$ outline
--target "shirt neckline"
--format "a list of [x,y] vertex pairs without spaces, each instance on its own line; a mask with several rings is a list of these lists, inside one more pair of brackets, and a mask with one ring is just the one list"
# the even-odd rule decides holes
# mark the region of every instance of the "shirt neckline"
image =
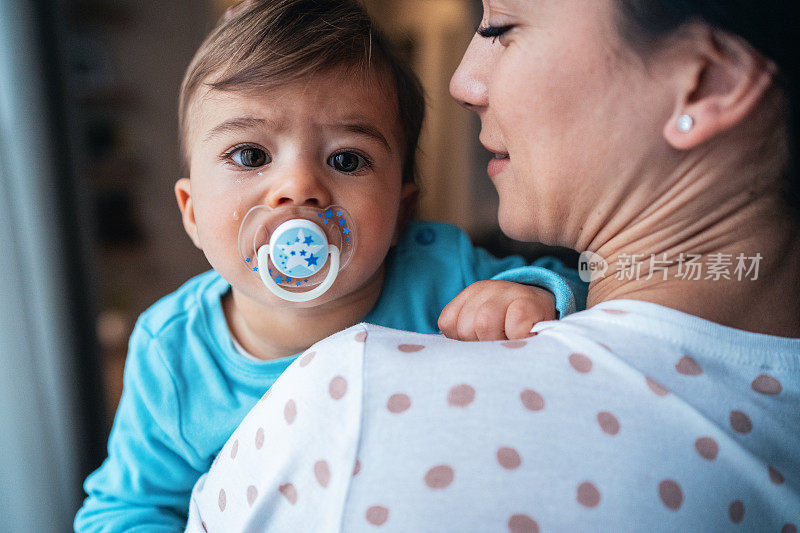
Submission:
[[233,337],[228,327],[222,306],[222,299],[231,288],[229,283],[217,274],[206,289],[202,293],[203,305],[200,306],[205,318],[205,323],[217,352],[228,368],[248,376],[267,377],[278,377],[300,354],[270,360],[250,359],[246,357],[236,349]]
[[[600,303],[584,312],[602,316],[602,320],[619,323],[644,334],[656,337],[669,342],[678,343],[683,347],[708,356],[741,364],[762,365],[792,369],[800,369],[800,339],[772,335],[742,330],[724,325],[658,304],[641,300],[619,299]],[[582,313],[577,313],[573,316],[579,317]]]

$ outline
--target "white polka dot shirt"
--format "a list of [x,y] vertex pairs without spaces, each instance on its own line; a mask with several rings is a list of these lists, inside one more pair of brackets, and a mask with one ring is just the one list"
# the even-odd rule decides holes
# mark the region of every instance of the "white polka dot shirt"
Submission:
[[320,342],[297,360],[244,420],[193,490],[187,531],[369,532],[478,531],[767,531],[795,533],[800,522],[800,341],[739,331],[646,302],[623,300],[604,303],[559,321],[537,324],[537,335],[525,341],[466,343],[361,324]]

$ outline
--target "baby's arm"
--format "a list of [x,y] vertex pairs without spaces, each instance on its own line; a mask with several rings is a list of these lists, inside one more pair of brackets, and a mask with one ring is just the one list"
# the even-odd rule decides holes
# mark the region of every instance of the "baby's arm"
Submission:
[[585,307],[588,285],[581,280],[576,270],[565,267],[558,259],[546,256],[529,265],[519,256],[498,258],[475,246],[462,233],[460,245],[460,255],[465,287],[444,309],[439,318],[439,329],[448,337],[459,340],[492,340],[519,339],[529,336],[532,326],[541,321],[561,318]]
[[88,496],[75,519],[74,527],[76,532],[111,532],[134,531],[160,532],[183,531],[192,485],[209,465],[196,456],[192,447],[183,439],[180,424],[180,406],[174,380],[164,360],[158,343],[144,328],[137,326],[131,338],[125,373],[124,392],[118,408],[108,447],[108,457],[100,468],[87,478],[84,486]]
[[531,329],[537,322],[557,319],[556,301],[552,293],[545,289],[502,280],[487,280],[474,283],[465,289],[445,307],[440,316],[438,324],[441,331],[448,338],[465,341],[484,341],[510,339],[520,339],[530,336]]

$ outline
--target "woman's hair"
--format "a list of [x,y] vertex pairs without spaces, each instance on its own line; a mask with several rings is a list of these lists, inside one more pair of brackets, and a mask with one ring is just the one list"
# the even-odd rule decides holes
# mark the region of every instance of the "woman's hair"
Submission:
[[658,49],[659,45],[688,23],[703,22],[711,27],[742,38],[777,65],[779,71],[776,79],[784,93],[787,112],[786,120],[788,129],[790,154],[786,166],[784,185],[785,200],[800,213],[800,137],[800,68],[797,57],[800,42],[797,25],[800,20],[800,5],[797,0],[617,0],[620,32],[623,37],[633,48],[646,53]]
[[250,91],[269,90],[292,82],[322,74],[342,74],[361,77],[365,82],[376,83],[395,98],[404,151],[402,174],[404,182],[415,182],[417,148],[425,111],[424,94],[419,80],[395,52],[357,0],[247,0],[222,19],[202,44],[189,65],[181,86],[179,98],[179,123],[182,153],[185,165],[189,165],[187,141],[190,105],[203,86],[220,91]]

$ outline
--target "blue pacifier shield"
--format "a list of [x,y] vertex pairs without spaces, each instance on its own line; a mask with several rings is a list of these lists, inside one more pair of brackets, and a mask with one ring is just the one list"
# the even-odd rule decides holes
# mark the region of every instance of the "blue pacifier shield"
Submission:
[[325,264],[328,258],[328,242],[326,237],[315,224],[308,221],[295,219],[283,223],[274,232],[270,241],[271,254],[275,268],[282,274],[291,278],[307,278],[319,272]]

